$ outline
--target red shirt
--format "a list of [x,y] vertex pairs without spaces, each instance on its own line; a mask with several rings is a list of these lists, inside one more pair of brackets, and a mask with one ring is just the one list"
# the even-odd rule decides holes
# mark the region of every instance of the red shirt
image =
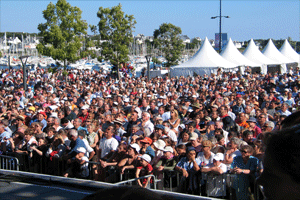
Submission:
[[[153,168],[149,162],[148,165],[145,167],[141,166],[137,167],[137,169],[141,169],[139,177],[141,177],[152,174]],[[143,182],[141,183],[146,184],[147,180],[146,178],[141,181]],[[153,181],[151,177],[150,183],[154,182]]]

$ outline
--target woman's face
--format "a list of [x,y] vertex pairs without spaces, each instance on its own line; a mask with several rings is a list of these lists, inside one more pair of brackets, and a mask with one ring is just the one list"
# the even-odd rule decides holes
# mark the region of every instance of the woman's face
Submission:
[[219,145],[222,145],[222,147],[225,143],[225,139],[223,138],[219,141]]
[[182,140],[184,141],[188,141],[189,139],[189,134],[187,133],[183,133]]

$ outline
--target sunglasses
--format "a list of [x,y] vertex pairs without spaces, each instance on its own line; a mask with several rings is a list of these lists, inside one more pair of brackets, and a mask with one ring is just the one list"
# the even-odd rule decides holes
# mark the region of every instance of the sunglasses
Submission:
[[249,153],[247,151],[243,150],[240,152],[245,153]]

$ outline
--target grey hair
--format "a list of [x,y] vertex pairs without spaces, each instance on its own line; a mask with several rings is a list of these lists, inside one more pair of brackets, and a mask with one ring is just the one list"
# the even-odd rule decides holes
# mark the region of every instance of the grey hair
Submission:
[[74,129],[71,129],[69,134],[70,134],[71,136],[78,137],[78,131]]

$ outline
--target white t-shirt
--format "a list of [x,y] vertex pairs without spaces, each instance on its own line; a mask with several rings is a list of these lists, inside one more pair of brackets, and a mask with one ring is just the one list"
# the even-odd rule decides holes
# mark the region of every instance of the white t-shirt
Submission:
[[116,139],[112,137],[111,139],[107,139],[104,137],[105,138],[101,139],[99,148],[101,149],[101,158],[102,158],[107,155],[110,151],[116,151],[119,144],[117,140]]
[[80,171],[80,176],[83,178],[87,178],[89,175],[89,167],[88,169],[89,162],[88,164],[89,160],[85,155],[84,157],[83,155],[82,160],[85,160],[86,162],[80,166],[81,172]]
[[86,150],[87,150],[85,154],[86,157],[89,157],[89,154],[94,151],[93,148],[91,148],[87,140],[86,139],[82,139],[83,143],[84,142]]
[[210,159],[206,159],[204,155],[204,152],[199,152],[197,157],[200,161],[200,163],[204,162],[205,163],[205,167],[206,166],[213,163],[213,158],[215,154],[211,152],[211,154],[209,158]]

